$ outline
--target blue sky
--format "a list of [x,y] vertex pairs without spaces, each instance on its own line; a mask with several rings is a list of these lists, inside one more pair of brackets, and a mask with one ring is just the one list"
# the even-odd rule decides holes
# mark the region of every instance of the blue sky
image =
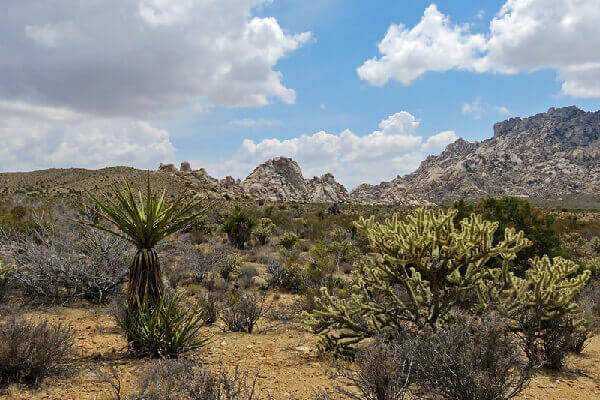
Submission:
[[[129,0],[131,8],[123,7],[121,14],[139,13],[147,26],[135,41],[125,41],[126,28],[116,25],[110,34],[117,47],[105,46],[90,53],[95,66],[91,67],[90,58],[69,60],[66,50],[72,45],[91,50],[86,38],[104,33],[76,25],[83,15],[92,27],[103,18],[115,21],[109,10],[102,13],[58,5],[49,21],[41,9],[12,0],[8,6],[11,23],[1,24],[0,33],[22,36],[18,50],[4,43],[4,50],[19,54],[13,65],[0,63],[0,111],[19,119],[0,127],[0,135],[10,136],[3,170],[66,166],[98,167],[117,163],[149,168],[159,161],[191,161],[194,168],[204,167],[217,176],[230,174],[242,178],[253,166],[279,151],[298,160],[306,175],[326,173],[329,168],[350,188],[361,182],[377,183],[414,170],[421,158],[441,151],[446,143],[459,136],[471,141],[490,138],[493,123],[514,116],[528,116],[557,106],[576,105],[586,110],[597,110],[599,97],[600,41],[588,37],[590,30],[596,30],[594,0],[575,2],[570,0],[498,1],[464,1],[320,0],[314,3],[300,0],[229,0],[203,11],[212,14],[213,31],[197,28],[203,23],[201,11],[210,0],[188,0],[189,8],[182,11],[169,0]],[[236,75],[244,82],[237,88],[233,79],[215,83],[213,88],[202,88],[204,76],[177,79],[203,70],[211,57],[221,61],[205,74],[210,78],[231,60],[245,59]],[[368,148],[373,143],[359,139],[380,130],[393,146],[367,162],[356,146]],[[254,18],[275,33],[267,43],[236,41]],[[22,119],[36,128],[44,126],[42,143],[31,147],[15,139],[17,122],[23,125]],[[438,49],[419,52],[397,50],[428,41],[453,42]],[[526,34],[510,36],[515,26],[490,28],[492,20],[504,21],[511,16],[517,28],[532,25]],[[315,151],[313,134],[324,130],[322,147],[333,143],[340,148],[335,153]],[[391,49],[385,54],[377,48],[393,24],[403,24],[390,39]],[[181,31],[207,43],[206,48],[195,43],[186,47],[171,29]],[[376,62],[368,78],[357,71],[369,59],[393,58],[393,63]],[[134,54],[149,61],[128,71],[126,59]],[[225,37],[233,43],[221,53],[209,46]],[[48,72],[30,71],[24,62],[48,64]],[[574,37],[593,56],[569,48]],[[405,113],[392,120],[395,125],[387,131],[378,125],[398,113]],[[428,138],[445,132],[437,147],[424,144]],[[261,95],[260,100],[238,100],[238,95]],[[47,113],[66,113],[64,118],[48,118]],[[220,29],[232,29],[226,36],[215,36]],[[454,59],[456,45],[466,53]],[[352,132],[348,140],[340,138],[346,128]],[[418,32],[416,27],[424,20],[431,21]],[[8,159],[9,154],[20,154],[20,161]],[[291,100],[286,90],[295,90],[295,99]],[[553,31],[543,27],[554,24],[560,26]],[[245,139],[253,144],[241,148]],[[73,93],[63,88],[73,84]],[[277,138],[276,144],[262,141]]]

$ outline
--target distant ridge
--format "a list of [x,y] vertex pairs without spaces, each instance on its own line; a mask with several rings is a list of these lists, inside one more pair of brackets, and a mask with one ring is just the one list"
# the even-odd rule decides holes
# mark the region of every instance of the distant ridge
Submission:
[[[178,170],[173,164],[161,164],[157,171],[151,173],[151,179],[160,187],[174,193],[187,187],[214,197],[263,199],[270,201],[290,201],[324,203],[347,202],[366,204],[391,204],[418,205],[445,202],[460,198],[476,199],[486,196],[515,196],[536,199],[559,199],[564,196],[585,195],[600,196],[600,112],[585,112],[573,106],[552,109],[528,118],[513,118],[494,124],[494,136],[481,142],[470,142],[460,139],[448,145],[441,154],[428,156],[414,172],[377,185],[361,184],[350,193],[329,173],[306,180],[298,164],[290,158],[278,157],[266,161],[258,166],[243,180],[227,177],[220,180],[209,176],[203,168],[194,171],[188,162],[183,162]],[[147,175],[147,171],[126,167],[111,167],[98,170],[73,169],[51,169],[31,172],[0,173],[0,193],[20,192],[25,193],[67,193],[88,190],[105,190],[114,179],[143,180]]]

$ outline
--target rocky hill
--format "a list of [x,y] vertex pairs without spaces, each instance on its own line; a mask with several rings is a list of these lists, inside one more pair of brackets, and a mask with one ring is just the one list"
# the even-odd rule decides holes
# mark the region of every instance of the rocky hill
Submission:
[[319,178],[318,176],[308,180],[303,177],[302,172],[297,163],[290,158],[278,157],[269,160],[255,168],[241,184],[244,192],[256,198],[274,201],[293,201],[323,203],[348,201],[348,194],[344,186],[335,181],[334,176],[328,173]]
[[483,196],[516,196],[536,198],[558,198],[565,195],[582,194],[600,194],[600,112],[586,112],[574,107],[552,108],[546,112],[525,119],[515,118],[494,124],[494,137],[480,142],[470,142],[460,139],[449,145],[441,154],[429,157],[412,173],[378,185],[361,185],[350,194],[353,199],[364,199],[373,202],[391,202],[408,196],[437,202],[461,198],[479,198]]
[[187,186],[205,188],[214,193],[226,194],[230,197],[246,197],[271,201],[289,201],[323,203],[345,202],[350,200],[348,194],[344,186],[335,181],[334,175],[328,173],[320,177],[314,177],[310,179],[305,179],[298,164],[290,158],[282,157],[276,157],[265,162],[256,167],[244,180],[235,179],[230,176],[220,180],[209,176],[204,169],[193,170],[188,162],[183,162],[179,170],[172,164],[160,164],[158,172],[177,177],[184,181]]

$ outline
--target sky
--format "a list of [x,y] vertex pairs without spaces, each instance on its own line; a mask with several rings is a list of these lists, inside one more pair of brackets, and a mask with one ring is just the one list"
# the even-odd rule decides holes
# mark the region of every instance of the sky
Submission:
[[440,0],[435,2],[415,0],[89,0],[81,3],[68,0],[4,0],[0,20],[0,171],[25,171],[56,167],[98,168],[117,165],[156,169],[160,163],[190,161],[194,169],[205,168],[212,176],[244,178],[258,164],[277,155],[291,157],[299,163],[306,178],[330,172],[349,189],[361,183],[376,184],[413,171],[429,154],[438,154],[455,139],[484,140],[493,135],[493,123],[512,117],[526,117],[554,107],[574,105],[591,112],[600,108],[600,0]]

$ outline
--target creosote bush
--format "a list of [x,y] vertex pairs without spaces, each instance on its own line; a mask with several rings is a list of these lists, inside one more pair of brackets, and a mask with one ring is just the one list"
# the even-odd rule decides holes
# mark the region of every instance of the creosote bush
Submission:
[[342,363],[338,369],[338,374],[342,379],[343,383],[347,384],[356,390],[350,391],[341,386],[337,387],[338,392],[349,399],[358,400],[402,400],[408,393],[409,387],[414,381],[413,372],[416,354],[413,340],[392,341],[377,337],[373,342],[357,351],[353,363]]
[[0,324],[0,376],[2,384],[14,382],[21,383],[36,383],[42,378],[56,371],[67,359],[71,354],[74,342],[74,332],[69,328],[62,325],[50,325],[45,321],[38,323],[32,323],[12,317]]

